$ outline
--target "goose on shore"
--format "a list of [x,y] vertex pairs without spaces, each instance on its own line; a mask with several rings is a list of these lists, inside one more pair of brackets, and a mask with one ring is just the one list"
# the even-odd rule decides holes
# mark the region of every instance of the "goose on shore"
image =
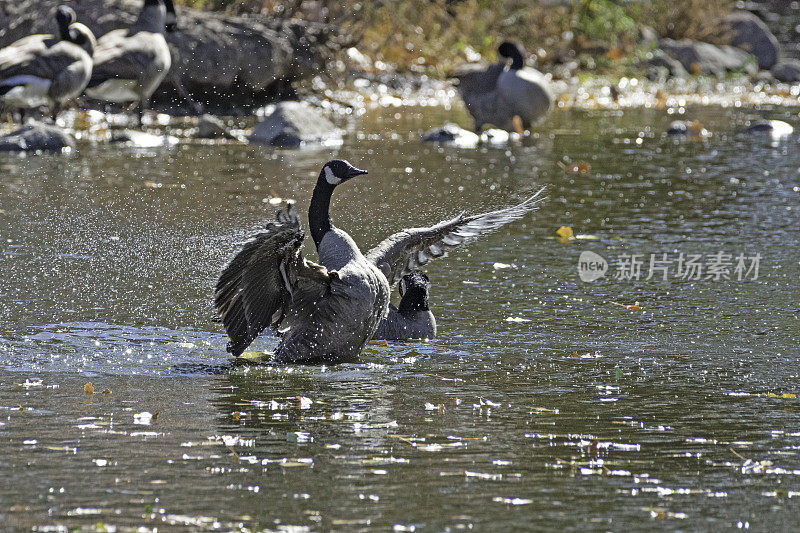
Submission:
[[177,20],[172,0],[144,0],[144,4],[135,23],[130,28],[113,30],[98,39],[94,60],[94,71],[85,92],[90,98],[110,102],[121,103],[132,102],[137,104],[137,110],[140,123],[144,112],[149,106],[150,97],[163,80],[171,65],[171,54],[164,33],[173,31]]
[[380,322],[376,331],[373,335],[372,340],[410,340],[431,339],[436,336],[436,321],[428,306],[429,278],[421,271],[415,270],[401,279],[399,283],[399,290],[401,299],[397,307],[390,303],[387,316]]
[[45,105],[49,106],[54,122],[63,104],[81,93],[89,81],[92,70],[92,56],[96,43],[93,33],[84,25],[76,22],[75,12],[67,6],[58,6],[55,16],[59,31],[59,35],[43,34],[29,35],[0,50],[0,98],[6,106],[23,110]]
[[[535,69],[524,66],[525,51],[520,45],[506,41],[498,47],[498,55],[503,61],[484,68],[467,65],[454,74],[458,81],[457,87],[468,110],[475,120],[475,131],[479,131],[486,123],[511,132],[515,130],[514,117],[519,117],[522,126],[527,129],[551,110],[553,103],[553,97],[549,82],[543,74]],[[510,59],[510,65],[505,64]]]
[[388,237],[364,256],[348,233],[333,226],[329,212],[332,194],[336,186],[365,173],[343,160],[332,160],[323,166],[313,191],[308,216],[311,235],[316,246],[320,264],[313,263],[304,258],[300,250],[304,236],[297,214],[291,206],[246,243],[242,249],[223,270],[215,289],[215,308],[229,336],[228,351],[238,357],[267,326],[280,334],[280,341],[274,353],[274,362],[281,363],[328,364],[354,361],[388,312],[390,287],[431,259],[444,256],[449,248],[466,243],[513,220],[534,209],[541,198],[540,191],[516,206],[473,216],[460,215],[431,227],[406,229]]

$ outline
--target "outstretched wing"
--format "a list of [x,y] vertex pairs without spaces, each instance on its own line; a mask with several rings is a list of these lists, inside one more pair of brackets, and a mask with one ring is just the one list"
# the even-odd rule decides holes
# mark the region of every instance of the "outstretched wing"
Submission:
[[405,275],[427,263],[430,259],[445,256],[449,249],[472,241],[481,235],[492,231],[509,222],[519,219],[528,212],[535,209],[544,198],[542,188],[535,194],[517,205],[510,207],[477,215],[467,216],[463,214],[428,228],[418,228],[406,229],[394,234],[369,251],[366,257],[382,270],[392,287]]
[[215,288],[215,308],[230,338],[227,350],[238,357],[266,327],[277,329],[291,305],[303,306],[305,302],[316,300],[329,290],[330,280],[336,276],[334,272],[328,273],[324,267],[306,260],[300,251],[304,235],[292,204],[287,204],[287,211],[279,211],[275,222],[268,223],[265,229],[253,236],[223,270]]

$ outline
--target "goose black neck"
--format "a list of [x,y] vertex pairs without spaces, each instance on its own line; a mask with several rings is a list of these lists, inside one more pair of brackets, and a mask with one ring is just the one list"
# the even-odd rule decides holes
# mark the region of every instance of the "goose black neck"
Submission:
[[521,70],[524,66],[524,60],[523,56],[518,49],[514,46],[514,52],[511,56],[512,61],[510,67],[511,70]]
[[402,297],[398,307],[398,313],[403,314],[421,311],[428,311],[428,294],[427,290],[421,287],[409,287]]
[[308,216],[311,233],[313,240],[318,248],[324,235],[333,228],[329,211],[331,198],[334,186],[327,182],[324,176],[320,175],[312,195]]
[[71,23],[70,17],[60,11],[56,16],[58,26],[61,40],[70,41],[70,36],[69,27]]

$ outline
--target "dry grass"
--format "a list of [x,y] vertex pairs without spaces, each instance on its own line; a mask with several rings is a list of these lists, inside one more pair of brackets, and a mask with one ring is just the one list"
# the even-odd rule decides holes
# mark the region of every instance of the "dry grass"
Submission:
[[541,64],[556,63],[581,53],[608,58],[613,62],[631,52],[640,25],[652,26],[659,35],[674,38],[688,38],[717,42],[724,37],[715,21],[734,7],[734,0],[655,0],[636,2],[617,0],[566,0],[559,2],[536,0],[389,0],[375,1],[353,0],[178,0],[178,2],[198,8],[220,10],[230,13],[261,13],[283,18],[293,17],[311,21],[333,23],[370,57],[397,65],[400,70],[424,71],[434,75],[444,75],[474,52],[490,60],[494,58],[496,46],[503,40],[511,39],[522,43],[529,52],[536,53]]

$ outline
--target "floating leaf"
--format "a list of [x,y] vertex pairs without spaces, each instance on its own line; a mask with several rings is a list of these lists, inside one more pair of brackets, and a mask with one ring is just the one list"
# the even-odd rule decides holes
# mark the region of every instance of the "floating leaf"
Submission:
[[267,352],[250,351],[248,352],[244,352],[237,357],[231,358],[234,364],[263,364],[272,361],[272,354]]
[[519,317],[507,317],[505,320],[506,322],[519,323],[531,322],[532,320]]
[[103,390],[100,392],[103,394],[110,394],[113,392],[109,389],[107,388]]
[[642,307],[639,303],[638,301],[633,304],[623,304],[618,302],[612,301],[609,303],[619,306],[623,307],[630,310],[637,310],[642,309]]
[[568,226],[561,226],[556,232],[559,241],[563,243],[567,243],[575,239],[572,228]]
[[86,396],[90,396],[94,394],[94,388],[91,382],[87,382],[83,387],[84,393]]
[[494,270],[511,269],[515,269],[518,267],[514,264],[509,264],[497,262],[493,263],[493,265]]
[[566,164],[559,162],[559,166],[563,169],[565,173],[578,174],[588,174],[591,167],[589,163],[587,162],[574,163]]
[[385,340],[373,340],[369,342],[371,343],[370,344],[382,347],[388,347],[389,343]]

